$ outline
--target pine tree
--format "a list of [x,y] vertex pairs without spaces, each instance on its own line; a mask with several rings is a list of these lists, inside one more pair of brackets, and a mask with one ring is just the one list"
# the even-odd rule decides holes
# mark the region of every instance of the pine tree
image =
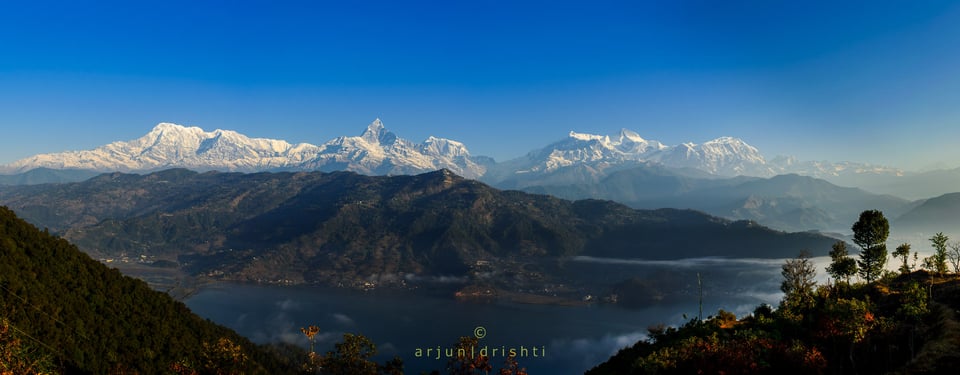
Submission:
[[854,224],[852,228],[854,235],[853,241],[861,248],[860,259],[858,263],[860,275],[869,283],[875,281],[881,274],[883,270],[887,259],[886,240],[889,234],[889,223],[880,210],[868,210],[861,213],[858,221]]

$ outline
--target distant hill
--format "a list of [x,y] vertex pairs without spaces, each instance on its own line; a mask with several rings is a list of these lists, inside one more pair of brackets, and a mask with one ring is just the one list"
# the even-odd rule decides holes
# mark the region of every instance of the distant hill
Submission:
[[891,229],[898,233],[920,233],[931,234],[939,232],[943,232],[953,236],[960,235],[960,193],[951,193],[928,199],[918,206],[898,217],[891,224]]
[[836,186],[824,180],[792,174],[775,176],[770,178],[740,177],[726,179],[706,178],[677,173],[673,170],[654,165],[649,165],[615,172],[593,184],[528,186],[525,191],[555,195],[570,199],[596,198],[613,200],[637,208],[675,207],[700,210],[718,216],[736,220],[753,220],[767,226],[790,231],[820,230],[825,231],[847,231],[862,210],[879,209],[894,217],[913,207],[909,201],[894,196],[874,194],[860,189]]
[[49,183],[79,182],[100,174],[101,173],[87,170],[67,169],[36,168],[22,173],[6,175],[0,175],[0,185],[31,185]]
[[[77,243],[82,249],[102,257],[145,256],[176,260],[195,273],[249,281],[295,283],[353,284],[365,280],[400,283],[426,277],[469,276],[477,263],[492,262],[501,269],[580,255],[619,258],[671,259],[708,256],[791,258],[805,248],[823,255],[835,240],[815,234],[778,232],[749,222],[733,222],[686,209],[637,210],[610,201],[586,200],[573,202],[548,196],[498,190],[444,170],[414,176],[376,177],[343,172],[256,173],[198,173],[185,170],[169,170],[146,175],[106,174],[75,184],[7,187],[0,190],[0,200],[37,225],[48,227]],[[536,280],[537,272],[521,269],[516,272]]]
[[[0,206],[0,319],[21,337],[21,343],[35,348],[52,359],[51,363],[66,373],[89,374],[124,373],[167,373],[175,363],[202,370],[205,361],[242,370],[247,373],[296,373],[296,368],[286,366],[275,356],[228,329],[214,324],[195,315],[183,304],[162,293],[151,290],[144,282],[124,276],[85,255],[68,242],[38,229],[15,216],[14,212]],[[214,349],[223,338],[237,346],[235,354],[247,357],[242,365],[232,364],[225,358],[217,356]]]

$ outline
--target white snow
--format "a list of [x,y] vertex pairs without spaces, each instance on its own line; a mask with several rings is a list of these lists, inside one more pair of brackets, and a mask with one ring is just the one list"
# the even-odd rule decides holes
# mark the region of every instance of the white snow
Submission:
[[477,178],[485,172],[485,167],[474,161],[463,143],[431,136],[423,143],[416,143],[397,137],[394,133],[387,131],[380,119],[375,119],[359,137],[338,137],[319,146],[303,143],[294,145],[282,140],[249,137],[231,130],[205,131],[198,127],[188,127],[170,123],[160,123],[143,136],[133,140],[115,142],[90,150],[35,155],[7,165],[4,169],[16,173],[40,167],[63,169],[73,168],[106,171],[140,172],[172,167],[181,167],[200,170],[242,171],[246,172],[277,169],[292,170],[333,169],[354,171],[367,174],[415,174],[446,168],[467,178]]

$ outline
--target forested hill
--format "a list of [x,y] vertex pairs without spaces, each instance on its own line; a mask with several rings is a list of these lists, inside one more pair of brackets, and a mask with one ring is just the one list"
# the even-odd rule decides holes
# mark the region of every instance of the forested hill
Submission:
[[349,172],[254,173],[198,173],[185,170],[168,170],[147,175],[105,174],[80,183],[0,188],[0,204],[6,204],[27,220],[62,234],[83,249],[105,257],[145,255],[179,261],[194,272],[221,275],[247,281],[272,280],[337,284],[378,275],[464,275],[478,260],[519,262],[576,256],[659,259],[713,256],[778,258],[796,256],[803,248],[824,255],[835,240],[812,233],[782,233],[748,222],[733,222],[690,210],[637,210],[609,201],[587,200],[573,202],[547,196],[499,190],[444,170],[413,176],[364,176]]
[[175,368],[201,370],[220,369],[224,371],[238,370],[247,373],[295,373],[294,369],[283,365],[279,358],[228,329],[214,324],[195,315],[183,304],[163,293],[151,290],[146,283],[120,274],[85,255],[67,241],[53,236],[16,217],[13,211],[0,206],[0,361],[0,372],[25,373],[45,369],[57,372],[86,374],[127,373],[166,373]]

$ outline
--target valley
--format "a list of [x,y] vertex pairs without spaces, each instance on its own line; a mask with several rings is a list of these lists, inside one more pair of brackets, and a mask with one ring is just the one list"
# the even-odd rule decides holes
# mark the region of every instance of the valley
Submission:
[[546,301],[534,295],[578,302],[590,296],[597,301],[611,300],[615,285],[630,278],[629,273],[611,279],[607,273],[586,272],[576,257],[661,260],[709,257],[787,258],[805,249],[824,255],[835,239],[813,233],[784,233],[746,221],[734,222],[685,209],[636,210],[610,201],[590,200],[568,201],[543,195],[499,190],[444,170],[412,176],[364,176],[350,172],[198,173],[178,168],[144,175],[115,173],[104,174],[80,183],[15,186],[0,188],[0,204],[7,205],[30,222],[63,236],[97,259],[151,271],[182,272],[190,282],[247,282],[277,285],[319,285],[361,290],[381,289],[416,290],[454,295],[489,297],[493,294],[534,301]]

